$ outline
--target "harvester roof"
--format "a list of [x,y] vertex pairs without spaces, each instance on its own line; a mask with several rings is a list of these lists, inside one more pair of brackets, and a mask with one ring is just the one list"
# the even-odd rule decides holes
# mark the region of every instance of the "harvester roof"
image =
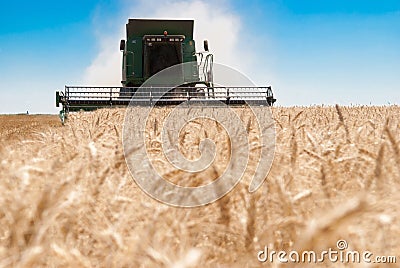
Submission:
[[126,24],[127,36],[129,37],[134,36],[155,35],[159,35],[163,33],[165,29],[169,35],[185,35],[186,39],[193,40],[193,30],[194,20],[171,20],[149,19],[129,19],[128,24]]

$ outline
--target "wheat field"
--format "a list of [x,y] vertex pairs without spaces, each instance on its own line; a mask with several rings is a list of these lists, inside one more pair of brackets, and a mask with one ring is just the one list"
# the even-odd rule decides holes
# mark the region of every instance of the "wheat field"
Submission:
[[[319,251],[335,247],[338,239],[346,239],[349,249],[362,251],[367,250],[376,255],[400,257],[400,194],[400,106],[377,107],[373,106],[342,107],[336,106],[314,106],[310,107],[272,107],[276,131],[276,149],[271,171],[262,186],[254,193],[248,193],[249,179],[257,158],[250,158],[249,167],[240,183],[228,194],[216,202],[196,208],[176,208],[158,202],[144,193],[132,179],[125,162],[122,143],[122,131],[125,109],[105,109],[71,114],[65,126],[51,126],[39,129],[35,133],[14,139],[6,135],[1,136],[0,155],[0,267],[265,267],[280,267],[278,262],[258,262],[257,253],[267,247],[274,250]],[[199,157],[198,144],[205,137],[215,140],[217,145],[216,160],[212,167],[194,180],[169,166],[162,156],[160,137],[162,121],[170,108],[157,108],[146,129],[146,143],[150,149],[149,155],[155,160],[155,167],[169,180],[177,184],[196,186],[214,180],[223,171],[229,152],[224,144],[229,138],[213,121],[191,122],[180,137],[182,154],[191,159]],[[236,108],[248,131],[253,153],[257,154],[257,129],[244,108]],[[390,264],[359,264],[333,263],[328,261],[320,264],[304,264],[304,267],[386,267]],[[3,133],[9,128],[4,126]]]

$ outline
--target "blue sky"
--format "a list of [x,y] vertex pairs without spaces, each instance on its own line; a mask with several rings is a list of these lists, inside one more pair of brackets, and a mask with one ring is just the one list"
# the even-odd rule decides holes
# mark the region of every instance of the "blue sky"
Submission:
[[123,35],[123,28],[128,18],[143,17],[194,18],[199,38],[208,37],[217,62],[231,65],[248,75],[257,85],[272,84],[279,106],[325,104],[400,104],[400,1],[352,0],[276,0],[264,1],[252,0],[186,1],[172,0],[163,2],[152,0],[130,1],[126,0],[112,1],[62,1],[3,1],[0,6],[0,113],[16,113],[29,111],[33,113],[56,113],[54,92],[68,84],[113,84],[119,87],[120,75],[120,56],[118,44]]

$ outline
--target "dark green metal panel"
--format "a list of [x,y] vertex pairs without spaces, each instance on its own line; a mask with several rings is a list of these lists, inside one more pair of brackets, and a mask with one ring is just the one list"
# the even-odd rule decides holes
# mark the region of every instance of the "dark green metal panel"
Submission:
[[[192,62],[194,63],[190,65],[191,69],[189,70],[184,70],[185,78],[183,79],[187,82],[192,82],[198,80],[199,75],[198,72],[197,63],[197,59],[195,55],[196,51],[195,50],[195,41],[193,40],[187,40],[182,44],[183,52],[183,61],[184,63],[188,62]],[[189,66],[185,65],[186,68],[189,68]]]
[[127,81],[134,81],[135,84],[139,84],[143,83],[143,43],[142,36],[127,36],[127,44],[125,53],[126,61],[126,75]]

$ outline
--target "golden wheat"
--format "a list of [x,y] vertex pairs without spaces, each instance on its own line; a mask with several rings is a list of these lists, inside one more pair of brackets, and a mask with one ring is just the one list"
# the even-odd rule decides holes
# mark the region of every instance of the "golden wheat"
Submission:
[[[130,176],[124,159],[122,143],[123,109],[108,109],[87,113],[72,113],[65,127],[49,128],[26,138],[8,140],[5,134],[0,149],[0,267],[72,266],[77,267],[232,267],[278,266],[276,264],[260,263],[257,259],[257,252],[265,247],[275,250],[323,250],[334,246],[337,240],[345,238],[352,250],[370,250],[375,255],[397,255],[400,251],[400,219],[399,215],[400,165],[399,151],[400,106],[374,107],[315,107],[272,108],[276,125],[276,152],[271,172],[260,189],[251,195],[247,190],[249,180],[255,169],[257,157],[251,156],[244,178],[227,196],[212,204],[192,209],[175,208],[157,202],[140,190]],[[185,185],[199,185],[212,181],[225,170],[229,153],[229,137],[217,123],[208,120],[191,122],[180,133],[179,146],[183,154],[191,160],[199,156],[198,146],[201,139],[208,138],[215,140],[217,148],[217,159],[208,172],[186,176],[173,170],[162,155],[161,133],[163,121],[168,113],[168,108],[158,108],[148,122],[146,142],[155,167],[171,181]],[[256,155],[260,152],[257,126],[244,108],[237,111],[249,135],[250,151]],[[345,267],[358,265],[336,263],[334,267]],[[332,263],[321,264],[332,268]]]

